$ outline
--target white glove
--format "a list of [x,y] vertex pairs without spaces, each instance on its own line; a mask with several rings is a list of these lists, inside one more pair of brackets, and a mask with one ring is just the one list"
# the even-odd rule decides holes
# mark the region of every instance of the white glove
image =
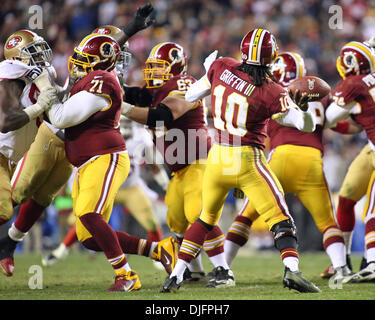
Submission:
[[40,93],[38,98],[37,103],[34,104],[22,110],[28,115],[28,116],[30,120],[32,120],[36,118],[42,114],[50,109],[52,105],[58,101],[57,98],[57,92],[55,88],[51,87]]
[[40,92],[37,102],[39,104],[43,107],[44,111],[48,111],[54,103],[58,102],[58,94],[57,90],[53,87],[50,87]]
[[48,88],[53,87],[53,85],[50,80],[48,71],[45,68],[42,73],[37,77],[36,76],[35,80],[32,82],[35,83],[39,90],[40,91],[42,91]]
[[207,73],[209,69],[212,64],[216,59],[217,58],[218,50],[216,50],[213,52],[208,56],[206,58],[203,64],[206,71],[206,73]]
[[123,101],[122,104],[121,110],[121,114],[125,116],[134,108],[134,105],[132,105],[128,103]]

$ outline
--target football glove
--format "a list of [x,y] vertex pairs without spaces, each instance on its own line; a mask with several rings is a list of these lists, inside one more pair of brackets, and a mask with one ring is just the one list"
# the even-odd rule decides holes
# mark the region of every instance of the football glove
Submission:
[[138,8],[135,15],[134,16],[130,23],[125,27],[124,31],[126,35],[130,38],[132,36],[136,33],[144,29],[145,29],[151,25],[155,22],[155,18],[151,18],[151,14],[153,13],[154,9],[151,3],[150,3]]

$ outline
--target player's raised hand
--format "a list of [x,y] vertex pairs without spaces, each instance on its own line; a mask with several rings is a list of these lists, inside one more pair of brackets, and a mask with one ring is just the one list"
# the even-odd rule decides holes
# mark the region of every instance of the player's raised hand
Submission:
[[295,89],[294,96],[290,89],[289,91],[289,95],[290,97],[297,106],[303,111],[307,111],[309,98],[306,92],[305,92],[301,94],[299,90],[297,89],[296,91]]
[[58,102],[58,95],[57,91],[54,87],[50,87],[46,89],[41,91],[38,97],[37,103],[42,107],[44,111],[48,111],[54,103]]
[[147,3],[147,4],[143,6],[138,8],[130,23],[125,27],[124,31],[128,37],[129,38],[135,34],[136,33],[144,29],[145,29],[151,25],[155,22],[155,19],[151,17],[153,12],[154,12],[154,9],[151,3]]
[[207,56],[203,64],[206,71],[206,73],[207,73],[209,69],[212,64],[216,59],[217,58],[218,50],[213,51],[209,56]]

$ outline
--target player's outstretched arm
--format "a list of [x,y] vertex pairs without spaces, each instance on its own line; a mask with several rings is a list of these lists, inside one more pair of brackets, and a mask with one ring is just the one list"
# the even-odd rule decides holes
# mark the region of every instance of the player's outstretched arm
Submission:
[[169,96],[164,99],[156,108],[145,108],[134,106],[123,101],[122,110],[122,114],[128,118],[139,123],[147,125],[150,127],[158,127],[167,125],[180,117],[188,111],[194,108],[198,104],[188,102],[182,98],[175,96]]
[[0,131],[3,133],[16,130],[22,127],[32,120],[43,114],[47,110],[51,107],[54,97],[55,89],[51,87],[43,90],[39,95],[37,102],[34,104],[23,109],[19,101],[23,90],[23,86],[19,80],[5,80],[0,83]]
[[129,24],[124,28],[123,32],[119,33],[114,36],[115,40],[119,43],[120,46],[123,46],[128,39],[138,32],[147,28],[153,24],[155,20],[152,16],[154,9],[151,3],[147,3],[147,4],[143,6],[138,8],[135,14]]
[[98,95],[85,91],[81,91],[71,97],[63,103],[59,102],[53,104],[51,108],[49,109],[47,114],[50,121],[56,128],[62,129],[80,124],[86,120],[92,115],[97,112],[110,106],[110,101],[103,96]]

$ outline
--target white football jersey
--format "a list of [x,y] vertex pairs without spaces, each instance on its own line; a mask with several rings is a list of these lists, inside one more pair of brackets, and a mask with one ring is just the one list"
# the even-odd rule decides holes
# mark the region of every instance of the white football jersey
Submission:
[[141,166],[144,161],[144,154],[145,148],[153,147],[153,143],[152,138],[149,132],[143,127],[135,126],[133,130],[132,138],[126,139],[126,145],[130,160],[130,170],[127,178],[121,188],[128,188],[141,183],[142,178],[140,177]]
[[[36,120],[32,120],[24,126],[17,130],[6,133],[0,133],[0,152],[12,162],[18,162],[28,150],[36,135],[38,128]],[[0,63],[0,80],[17,79],[22,78],[27,72],[33,68],[19,61],[11,60],[5,60]],[[20,105],[25,108],[35,103],[37,98],[37,89],[35,85],[31,83],[27,83],[20,98]]]

